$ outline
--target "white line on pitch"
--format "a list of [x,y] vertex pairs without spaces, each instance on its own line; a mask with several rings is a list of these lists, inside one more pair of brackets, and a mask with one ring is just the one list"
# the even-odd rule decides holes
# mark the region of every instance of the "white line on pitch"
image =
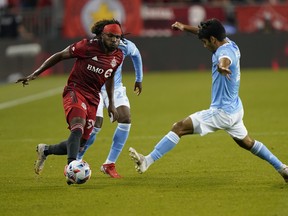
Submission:
[[63,91],[63,87],[56,88],[40,93],[36,94],[21,98],[15,100],[9,101],[2,103],[0,103],[0,110],[16,106],[22,104],[38,100],[48,97],[53,96],[62,92]]

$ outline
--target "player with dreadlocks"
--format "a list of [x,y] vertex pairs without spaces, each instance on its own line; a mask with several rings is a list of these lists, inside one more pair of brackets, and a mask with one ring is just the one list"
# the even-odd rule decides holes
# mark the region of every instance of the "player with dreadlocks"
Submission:
[[[117,119],[118,124],[114,132],[110,149],[109,153],[105,161],[101,166],[100,169],[103,173],[108,175],[113,178],[121,178],[121,177],[116,170],[116,162],[121,153],[128,138],[130,131],[131,125],[131,121],[130,104],[129,99],[126,93],[126,88],[122,82],[122,63],[115,72],[114,81],[114,103],[120,118]],[[142,62],[142,58],[139,50],[135,44],[130,40],[124,38],[120,41],[119,48],[122,50],[124,57],[129,56],[132,60],[135,72],[135,76],[134,91],[136,95],[140,95],[142,91],[143,67]],[[92,132],[84,147],[80,151],[77,156],[77,160],[82,160],[85,153],[94,142],[96,138],[101,130],[103,122],[103,110],[108,107],[109,103],[106,90],[105,85],[101,88],[100,101],[97,111],[96,117],[96,121]],[[97,24],[98,28],[95,26],[92,27],[92,32],[97,35],[101,35],[101,29]]]
[[[84,39],[69,46],[61,51],[54,54],[50,57],[37,69],[31,74],[16,81],[21,82],[23,86],[28,85],[30,80],[34,80],[42,73],[62,60],[74,58],[76,59],[63,92],[63,105],[67,122],[69,127],[70,133],[68,139],[59,143],[54,145],[38,144],[36,149],[38,157],[35,163],[35,173],[40,174],[44,167],[44,163],[48,155],[67,155],[67,164],[75,160],[80,149],[80,145],[84,145],[90,134],[94,126],[97,108],[99,104],[100,98],[99,94],[103,85],[105,84],[109,101],[108,112],[111,117],[113,122],[118,119],[118,114],[114,104],[113,94],[114,90],[114,74],[118,67],[122,64],[123,58],[123,53],[118,47],[121,39],[123,39],[123,35],[120,23],[116,20],[113,19],[109,20],[102,20],[95,23],[91,30],[97,37],[90,39]],[[71,184],[71,182],[66,183]]]

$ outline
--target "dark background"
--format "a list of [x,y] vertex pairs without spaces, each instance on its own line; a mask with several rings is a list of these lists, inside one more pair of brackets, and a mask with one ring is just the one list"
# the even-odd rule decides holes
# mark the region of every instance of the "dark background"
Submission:
[[[210,70],[211,64],[211,54],[207,49],[203,48],[202,42],[193,35],[188,34],[184,34],[180,36],[164,37],[158,37],[154,38],[148,37],[143,37],[127,38],[134,42],[141,52],[143,60],[144,72],[182,70]],[[241,52],[241,68],[271,68],[271,70],[276,70],[279,68],[286,68],[288,65],[288,33],[267,34],[258,33],[252,34],[237,34],[230,36],[230,39],[236,42],[240,48]],[[27,54],[7,57],[6,50],[10,45],[17,45],[17,41],[8,39],[0,41],[1,56],[0,57],[0,81],[5,82],[11,74],[17,75],[27,75],[33,72],[36,68],[40,66],[42,62],[54,53],[63,49],[70,44],[78,40],[66,40],[65,39],[50,39],[37,42],[41,47],[41,52],[34,56]],[[46,73],[54,74],[69,73],[74,61],[75,60],[65,60],[52,68]],[[133,67],[130,57],[125,58],[124,71],[133,72]],[[25,44],[25,41],[19,41],[18,44]],[[26,43],[28,45],[31,41]]]

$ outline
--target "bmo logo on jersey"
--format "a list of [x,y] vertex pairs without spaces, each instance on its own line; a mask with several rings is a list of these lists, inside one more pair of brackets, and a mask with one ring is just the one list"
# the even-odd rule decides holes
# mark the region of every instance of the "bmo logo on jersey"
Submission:
[[96,67],[92,65],[88,64],[87,66],[87,70],[91,71],[95,73],[101,74],[104,73],[104,77],[106,78],[110,77],[113,71],[113,69],[111,69],[111,68],[105,71],[104,69]]

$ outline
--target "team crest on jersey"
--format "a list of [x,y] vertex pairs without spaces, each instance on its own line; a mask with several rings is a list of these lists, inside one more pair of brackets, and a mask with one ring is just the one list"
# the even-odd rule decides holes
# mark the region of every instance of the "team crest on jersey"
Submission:
[[116,61],[115,57],[114,57],[111,62],[110,64],[112,67],[113,68],[117,65],[117,61]]
[[87,110],[87,108],[86,104],[82,102],[81,106],[86,110]]

